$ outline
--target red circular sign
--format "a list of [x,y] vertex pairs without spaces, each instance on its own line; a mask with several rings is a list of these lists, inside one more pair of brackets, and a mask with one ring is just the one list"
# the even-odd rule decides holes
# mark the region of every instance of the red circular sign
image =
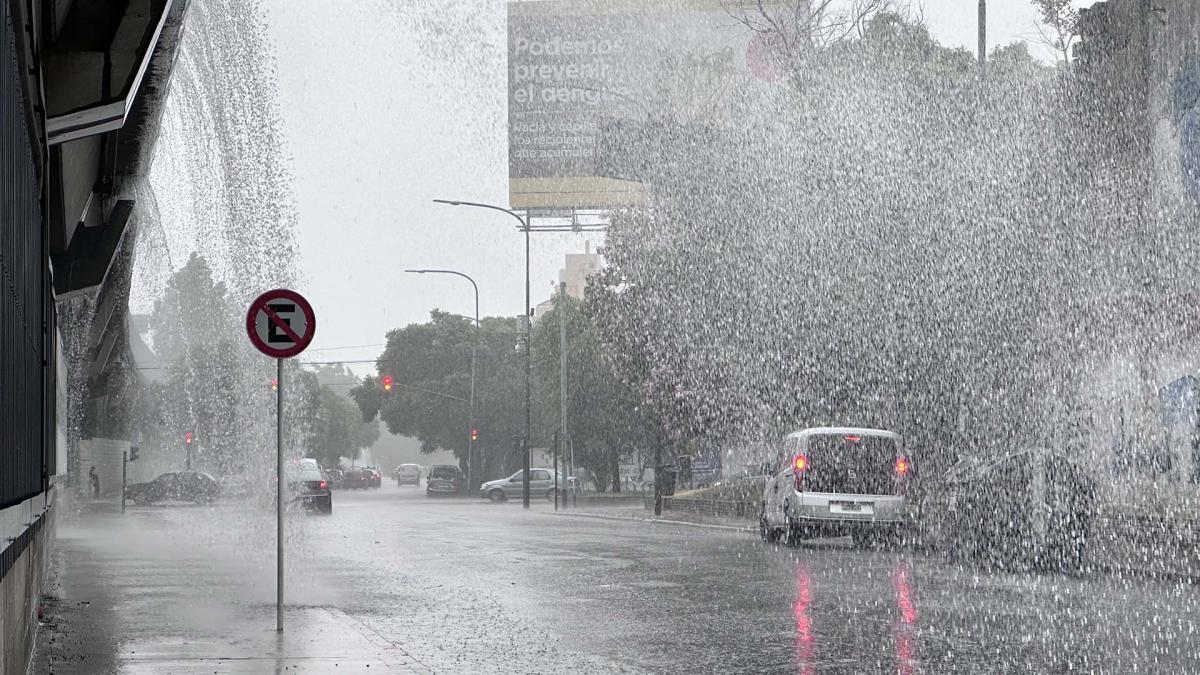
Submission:
[[295,356],[304,351],[313,339],[316,327],[315,313],[308,301],[296,292],[286,289],[275,289],[262,294],[250,304],[246,319],[246,327],[250,341],[259,351],[273,358],[287,358]]

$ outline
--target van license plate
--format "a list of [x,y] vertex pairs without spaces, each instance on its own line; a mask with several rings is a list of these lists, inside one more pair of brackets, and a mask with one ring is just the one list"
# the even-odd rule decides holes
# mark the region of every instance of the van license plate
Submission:
[[830,502],[830,513],[861,514],[873,514],[873,503],[849,502]]

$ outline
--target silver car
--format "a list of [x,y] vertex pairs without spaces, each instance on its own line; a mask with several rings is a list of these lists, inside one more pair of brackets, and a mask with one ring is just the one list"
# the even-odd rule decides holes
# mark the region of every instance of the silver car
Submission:
[[[500,502],[510,498],[520,499],[523,495],[523,471],[518,471],[509,477],[483,483],[480,488],[480,496],[489,499],[494,502]],[[555,497],[556,484],[554,472],[550,469],[544,468],[530,468],[530,499],[543,498],[552,501]],[[567,492],[569,478],[559,472],[558,477],[557,489]]]
[[760,530],[764,540],[772,542],[785,536],[791,541],[810,537],[852,535],[856,545],[865,545],[880,537],[892,538],[899,534],[909,518],[905,497],[912,467],[910,458],[903,453],[898,437],[890,431],[860,428],[811,428],[790,434],[785,438],[776,473],[766,483],[760,518]]

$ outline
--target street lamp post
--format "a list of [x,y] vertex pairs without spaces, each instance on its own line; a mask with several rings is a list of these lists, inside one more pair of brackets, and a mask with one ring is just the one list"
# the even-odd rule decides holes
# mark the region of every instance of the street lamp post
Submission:
[[477,283],[469,276],[455,270],[433,269],[407,269],[406,273],[427,274],[447,274],[459,276],[469,281],[474,288],[475,300],[475,320],[476,336],[472,346],[471,359],[471,374],[469,399],[467,483],[468,491],[472,489],[474,429],[474,400],[476,384],[476,357],[479,340],[480,323],[479,312],[479,295]]
[[487,209],[505,213],[514,218],[520,223],[520,229],[525,233],[525,299],[523,311],[525,326],[525,420],[523,462],[523,507],[527,510],[530,506],[530,454],[531,420],[531,320],[529,314],[531,302],[530,281],[530,228],[527,220],[512,210],[495,205],[463,201],[434,199],[434,202],[454,206],[464,206]]

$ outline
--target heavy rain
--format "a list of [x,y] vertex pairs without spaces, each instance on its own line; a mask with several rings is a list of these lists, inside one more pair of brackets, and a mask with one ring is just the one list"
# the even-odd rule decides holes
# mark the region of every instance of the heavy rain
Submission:
[[5,296],[0,308],[0,673],[1200,673],[1200,246],[1200,6],[1188,0],[641,0],[32,0],[0,4],[0,258]]

